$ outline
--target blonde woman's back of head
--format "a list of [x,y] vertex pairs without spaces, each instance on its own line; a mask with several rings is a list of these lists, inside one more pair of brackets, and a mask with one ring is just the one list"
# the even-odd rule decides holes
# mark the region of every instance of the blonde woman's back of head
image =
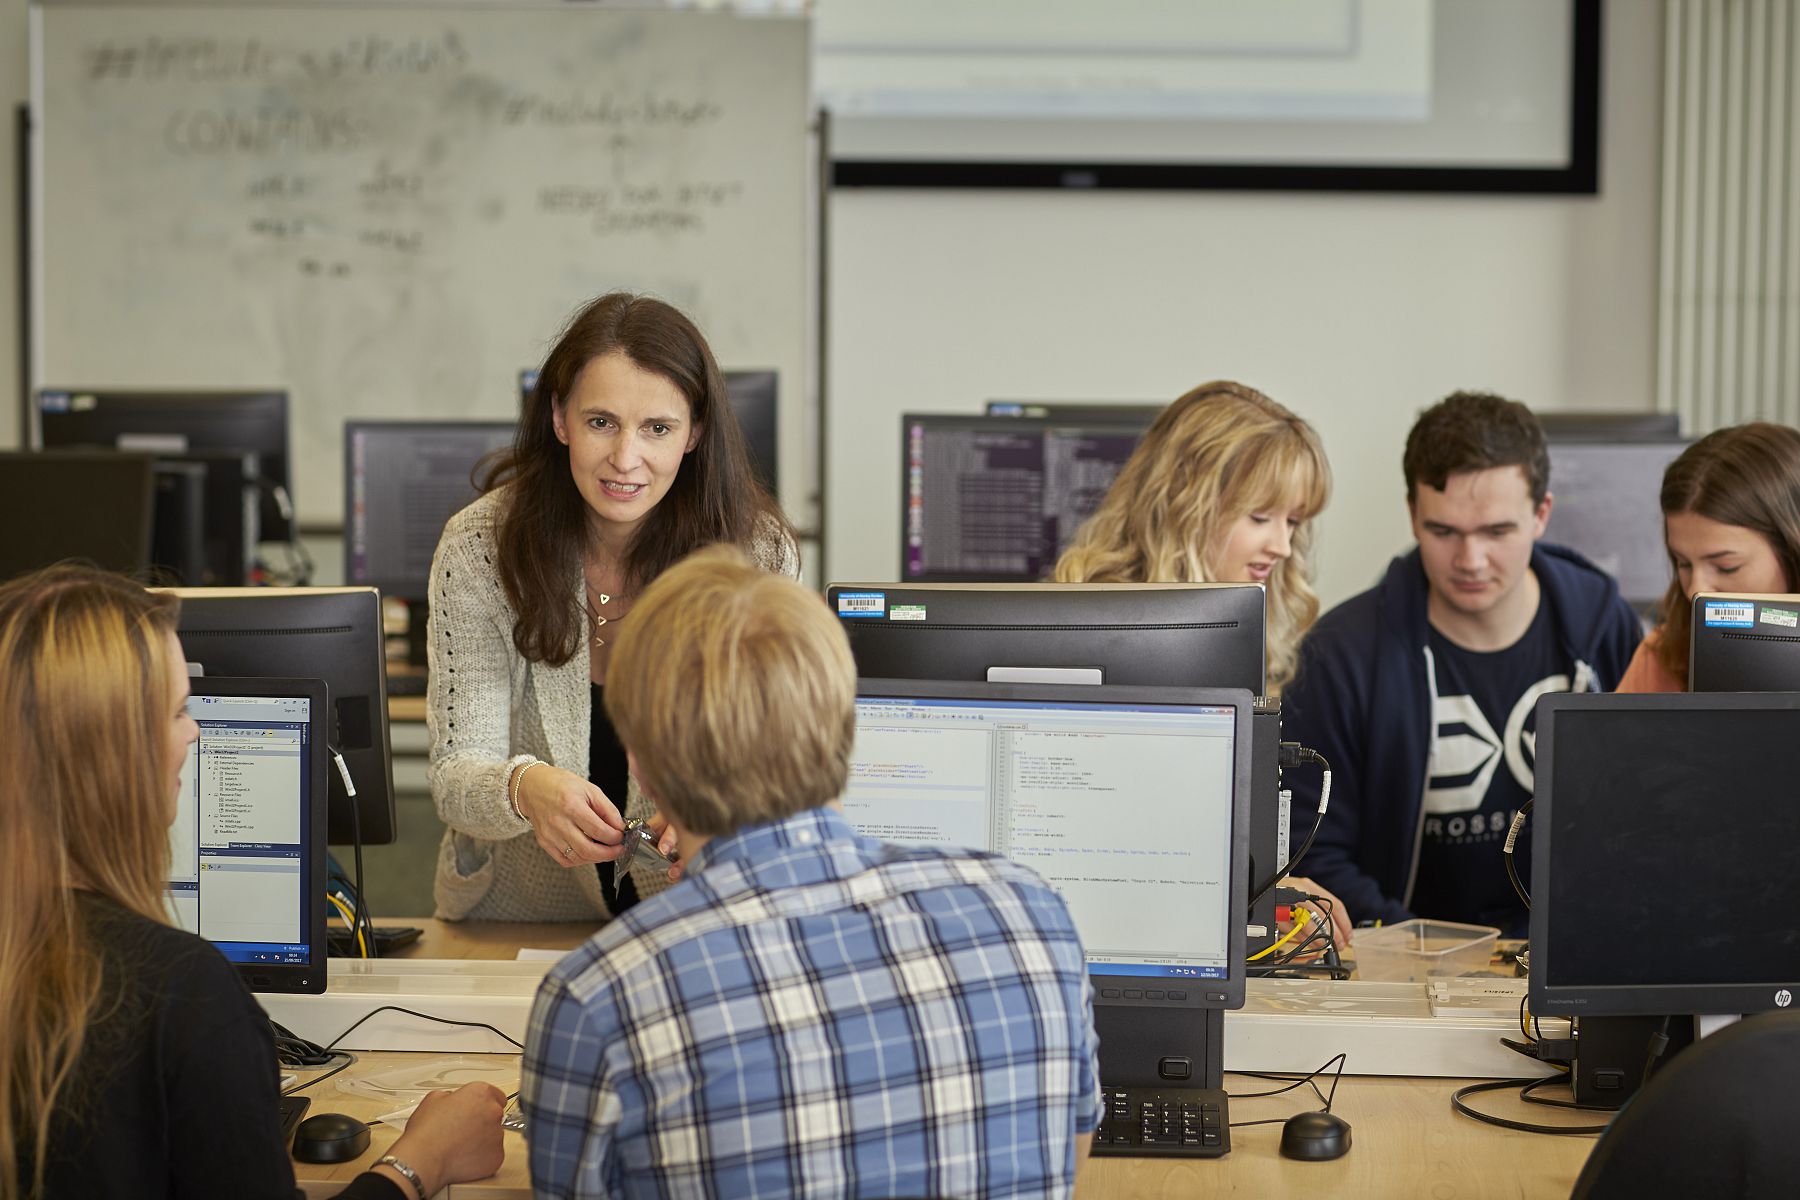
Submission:
[[1266,509],[1295,507],[1306,515],[1293,537],[1291,552],[1268,579],[1267,633],[1269,690],[1276,693],[1292,674],[1299,638],[1317,617],[1318,601],[1310,586],[1311,521],[1329,500],[1330,472],[1321,443],[1309,424],[1261,392],[1240,383],[1218,380],[1193,389],[1164,409],[1118,476],[1096,514],[1085,523],[1057,564],[1054,577],[1058,582],[1217,582],[1211,561],[1237,518]]
[[[163,769],[170,688],[167,637],[175,630],[177,602],[119,577],[79,567],[54,567],[0,585],[0,1165],[0,1200],[31,1195],[41,1184],[50,1118],[80,1050],[100,985],[100,965],[83,930],[74,889],[85,888],[152,919],[164,918],[162,895],[167,873],[170,797]],[[33,1178],[19,1179],[14,1163],[34,1162]]]

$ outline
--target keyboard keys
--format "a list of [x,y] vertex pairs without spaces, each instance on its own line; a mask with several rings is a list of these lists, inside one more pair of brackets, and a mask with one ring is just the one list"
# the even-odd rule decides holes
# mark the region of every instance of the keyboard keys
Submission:
[[1102,1122],[1094,1137],[1094,1153],[1102,1155],[1216,1157],[1229,1151],[1226,1097],[1217,1090],[1175,1087],[1108,1088],[1103,1095]]

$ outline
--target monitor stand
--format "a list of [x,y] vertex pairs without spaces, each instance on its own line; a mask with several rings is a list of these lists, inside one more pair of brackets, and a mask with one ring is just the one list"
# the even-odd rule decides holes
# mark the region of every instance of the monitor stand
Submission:
[[1619,1017],[1581,1016],[1577,1018],[1575,1051],[1571,1072],[1575,1103],[1618,1109],[1642,1086],[1650,1040],[1665,1027],[1669,1042],[1662,1055],[1655,1059],[1652,1072],[1663,1069],[1674,1054],[1694,1041],[1694,1021],[1691,1017],[1631,1016]]
[[1097,1003],[1093,1014],[1099,1043],[1099,1069],[1101,1082],[1107,1087],[1167,1086],[1221,1089],[1222,1083],[1223,1009],[1155,1008]]
[[422,672],[426,670],[428,663],[427,647],[428,633],[428,604],[424,599],[407,600],[408,625],[407,632],[408,662]]

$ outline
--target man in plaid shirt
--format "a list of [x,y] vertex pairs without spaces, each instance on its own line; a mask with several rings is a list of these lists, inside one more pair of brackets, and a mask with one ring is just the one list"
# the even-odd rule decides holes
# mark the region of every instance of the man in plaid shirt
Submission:
[[836,618],[798,583],[759,572],[735,549],[711,548],[668,570],[644,592],[612,649],[605,700],[638,779],[680,839],[683,882],[629,910],[551,969],[536,999],[521,1085],[537,1196],[1069,1196],[1100,1114],[1091,1000],[1082,948],[1062,899],[1031,871],[989,854],[951,849],[903,849],[859,837],[839,809],[854,733],[855,666]]

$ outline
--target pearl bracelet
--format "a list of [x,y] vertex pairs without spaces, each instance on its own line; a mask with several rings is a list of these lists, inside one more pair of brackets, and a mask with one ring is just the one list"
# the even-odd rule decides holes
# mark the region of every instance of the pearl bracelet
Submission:
[[521,812],[518,801],[518,796],[524,775],[532,768],[543,764],[542,760],[533,760],[519,766],[513,773],[509,782],[508,793],[509,806],[513,815],[530,827],[532,822]]

